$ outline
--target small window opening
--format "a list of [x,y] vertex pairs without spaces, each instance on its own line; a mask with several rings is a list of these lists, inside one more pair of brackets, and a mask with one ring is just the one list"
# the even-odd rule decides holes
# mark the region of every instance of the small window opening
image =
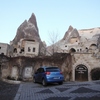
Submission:
[[21,52],[24,52],[24,48],[23,49],[22,47]]
[[29,46],[28,48],[28,52],[32,51],[31,50]]
[[15,47],[13,51],[15,53],[17,53],[17,49]]
[[88,48],[86,46],[86,52],[88,52]]
[[35,48],[33,48],[33,52],[35,52]]

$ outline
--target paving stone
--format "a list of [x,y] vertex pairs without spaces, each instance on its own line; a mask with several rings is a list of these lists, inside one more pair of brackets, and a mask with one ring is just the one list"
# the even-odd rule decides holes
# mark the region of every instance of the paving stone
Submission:
[[[21,83],[20,86],[4,83],[3,84],[4,87],[3,88],[0,84],[0,96],[1,94],[0,100],[88,100],[86,99],[91,100],[100,100],[100,79],[99,81],[91,82],[68,82],[70,83],[64,82],[64,84],[60,85],[56,84],[52,85],[49,85],[45,87],[40,84],[36,83],[35,84],[31,82]],[[19,90],[18,88],[19,86]],[[17,92],[17,94],[15,93]],[[16,97],[15,95],[16,94]]]
[[71,98],[67,97],[52,97],[45,99],[46,100],[69,100]]
[[46,89],[38,92],[36,93],[53,93],[50,89]]
[[55,88],[61,92],[63,92],[71,88]]
[[14,100],[14,98],[16,95],[17,91],[19,87],[19,84],[11,84],[1,81],[0,82],[0,100]]
[[95,97],[97,96],[93,97],[89,97],[91,98],[86,97],[82,97],[78,98],[78,97],[73,100],[100,100],[100,97]]
[[78,88],[78,89],[71,92],[72,93],[89,93],[92,92],[90,93],[96,92],[100,92],[100,91],[93,90],[88,88],[82,87]]

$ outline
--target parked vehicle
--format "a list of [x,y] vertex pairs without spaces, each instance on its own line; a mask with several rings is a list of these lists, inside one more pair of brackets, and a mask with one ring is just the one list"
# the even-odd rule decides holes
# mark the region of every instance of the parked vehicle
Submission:
[[64,78],[63,74],[62,73],[58,67],[42,67],[38,69],[37,70],[33,76],[34,82],[38,82],[42,83],[43,86],[45,86],[49,83],[56,83],[63,84]]

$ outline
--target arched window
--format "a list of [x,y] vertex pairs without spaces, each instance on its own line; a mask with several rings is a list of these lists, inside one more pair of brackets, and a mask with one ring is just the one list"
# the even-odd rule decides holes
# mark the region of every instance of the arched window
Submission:
[[17,53],[17,49],[15,47],[13,51],[15,53]]

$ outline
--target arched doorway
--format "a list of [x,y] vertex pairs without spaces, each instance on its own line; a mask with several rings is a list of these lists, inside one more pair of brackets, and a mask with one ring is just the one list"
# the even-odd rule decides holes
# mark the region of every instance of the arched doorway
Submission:
[[77,51],[73,48],[71,48],[70,51],[72,53],[76,52]]
[[76,65],[75,72],[75,81],[88,81],[88,70],[86,66],[82,64],[81,64],[77,66]]
[[91,79],[94,80],[100,80],[100,68],[95,68],[91,70]]

